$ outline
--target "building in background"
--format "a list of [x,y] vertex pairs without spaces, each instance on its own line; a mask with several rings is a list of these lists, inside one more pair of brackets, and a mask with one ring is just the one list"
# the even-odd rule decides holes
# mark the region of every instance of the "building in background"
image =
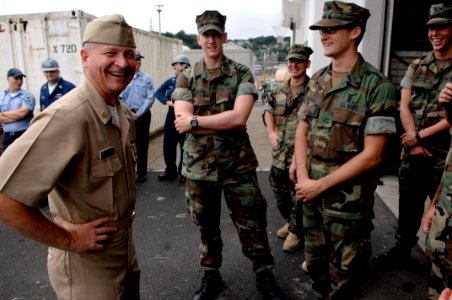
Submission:
[[[80,57],[81,40],[86,24],[97,17],[80,10],[71,10],[71,11],[13,15],[6,15],[0,16],[0,43],[1,47],[0,74],[6,74],[8,69],[16,67],[22,70],[27,76],[27,80],[24,84],[24,88],[30,91],[38,98],[42,80],[41,62],[48,57],[55,59],[59,62],[62,76],[77,85],[83,76],[83,69]],[[157,87],[165,80],[173,74],[171,63],[173,57],[182,52],[182,41],[162,36],[157,34],[134,28],[134,35],[138,50],[147,58],[143,61],[142,70],[151,75]],[[153,116],[149,132],[160,130],[163,126],[167,108],[158,105],[151,108]],[[37,106],[35,112],[40,111]]]
[[[365,35],[359,47],[359,51],[364,55],[365,59],[378,68],[393,81],[399,91],[400,82],[410,62],[432,48],[427,38],[427,29],[425,25],[428,19],[429,8],[432,4],[446,2],[447,0],[359,0],[343,0],[345,2],[353,2],[370,10],[371,16],[368,21]],[[322,17],[325,0],[282,0],[281,26],[292,29],[291,43],[306,44],[314,49],[314,54],[311,57],[312,64],[309,70],[310,74],[329,63],[328,58],[324,57],[323,51],[315,51],[317,49],[322,49],[318,31],[309,30],[309,26]]]
[[[223,45],[224,53],[227,57],[231,59],[248,67],[255,76],[255,57],[254,53],[250,49],[246,49],[232,42],[228,42]],[[192,64],[193,66],[197,62],[202,58],[202,49],[184,49],[183,54],[186,55]]]

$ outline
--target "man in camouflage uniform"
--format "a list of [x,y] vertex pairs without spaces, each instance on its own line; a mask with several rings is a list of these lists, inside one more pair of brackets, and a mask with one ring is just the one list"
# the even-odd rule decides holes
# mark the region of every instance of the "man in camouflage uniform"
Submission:
[[[424,232],[428,234],[426,241],[426,253],[432,262],[432,267],[429,282],[428,299],[437,299],[443,290],[452,288],[452,240],[451,236],[452,230],[452,207],[451,203],[452,187],[452,143],[447,156],[445,167],[441,182],[437,193],[426,212],[422,221],[422,227]],[[439,101],[446,109],[447,121],[452,122],[452,82],[449,82],[441,92],[439,96]]]
[[309,28],[313,30],[319,30],[325,56],[331,57],[331,64],[315,73],[309,83],[307,96],[299,111],[300,121],[296,132],[295,153],[297,182],[296,187],[297,196],[303,201],[303,223],[305,234],[305,258],[308,270],[313,282],[313,293],[319,299],[353,299],[359,288],[359,279],[365,265],[371,254],[370,234],[373,229],[372,219],[373,217],[374,193],[377,183],[377,168],[383,156],[388,134],[396,134],[395,117],[395,89],[389,80],[374,67],[365,61],[357,49],[358,45],[364,34],[367,20],[370,15],[369,11],[353,3],[332,1],[325,2],[323,18]]
[[291,252],[297,249],[303,236],[302,223],[302,203],[297,202],[294,185],[289,178],[289,170],[292,160],[294,146],[295,134],[298,122],[297,114],[305,95],[309,77],[305,74],[310,65],[309,57],[313,52],[311,48],[296,44],[289,49],[289,53],[287,58],[288,64],[288,72],[290,77],[273,89],[268,102],[265,107],[264,114],[268,137],[273,148],[272,153],[272,166],[270,172],[269,180],[278,209],[287,223],[277,231],[277,236],[285,239],[283,246],[284,251]]
[[193,220],[200,230],[201,240],[201,265],[204,270],[203,281],[192,299],[214,299],[221,291],[223,283],[219,270],[222,262],[222,242],[220,228],[221,195],[224,190],[224,197],[240,239],[243,253],[253,262],[253,269],[256,273],[258,291],[267,299],[285,299],[272,274],[274,260],[268,242],[266,230],[266,211],[267,205],[258,184],[256,170],[258,164],[246,130],[246,123],[257,98],[257,92],[250,70],[246,67],[231,60],[224,56],[222,45],[227,39],[224,27],[226,18],[217,11],[207,11],[196,17],[198,32],[197,39],[203,51],[203,58],[191,68],[183,71],[178,77],[174,93],[176,121],[175,126],[179,133],[188,133],[184,144],[183,173],[186,178],[186,191],[188,208]]
[[429,20],[426,25],[428,29],[428,36],[433,48],[428,54],[414,61],[409,67],[401,83],[402,89],[400,109],[400,116],[405,132],[402,136],[405,144],[399,174],[399,214],[397,231],[395,236],[396,245],[387,252],[376,257],[374,262],[379,265],[387,267],[395,266],[404,267],[411,267],[411,249],[418,241],[417,235],[424,210],[427,195],[432,199],[440,182],[450,141],[450,136],[448,132],[450,125],[445,116],[445,112],[437,100],[439,93],[446,83],[452,81],[452,5],[436,4],[431,6]]

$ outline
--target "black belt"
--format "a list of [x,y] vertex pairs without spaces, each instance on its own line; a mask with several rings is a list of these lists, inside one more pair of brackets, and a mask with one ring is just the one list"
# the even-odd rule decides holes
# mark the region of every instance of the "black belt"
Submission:
[[5,135],[12,137],[18,135],[24,132],[25,131],[19,131],[15,132],[4,132],[4,136]]

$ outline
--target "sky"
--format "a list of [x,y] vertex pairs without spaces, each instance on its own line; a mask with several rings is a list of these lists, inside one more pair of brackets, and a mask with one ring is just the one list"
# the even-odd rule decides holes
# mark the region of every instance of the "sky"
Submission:
[[[244,39],[262,36],[277,35],[274,27],[280,25],[282,0],[151,0],[60,0],[11,0],[2,2],[0,9],[0,15],[8,15],[62,11],[77,9],[98,17],[114,13],[121,13],[131,26],[144,30],[150,30],[151,24],[153,31],[159,32],[159,15],[155,5],[163,5],[160,15],[160,27],[162,32],[176,33],[183,29],[187,34],[196,34],[195,17],[206,10],[217,10],[227,16],[226,29],[229,39]],[[286,36],[290,34],[289,29],[284,33],[278,33]]]

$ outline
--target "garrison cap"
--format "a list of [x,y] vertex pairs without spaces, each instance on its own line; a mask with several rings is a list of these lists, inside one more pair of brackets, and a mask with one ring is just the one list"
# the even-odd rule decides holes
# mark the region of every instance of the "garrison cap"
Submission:
[[313,53],[313,50],[309,47],[298,44],[294,44],[289,48],[288,55],[286,59],[288,60],[292,58],[294,59],[303,60],[308,60],[310,55]]
[[23,72],[16,68],[13,68],[9,69],[7,73],[7,77],[15,77],[13,78],[22,77],[20,76],[26,77],[26,76]]
[[328,1],[330,2],[325,2],[324,7],[322,19],[316,23],[310,26],[309,29],[314,30],[318,30],[324,27],[334,27],[343,26],[351,24],[364,26],[365,27],[367,20],[370,16],[369,10],[358,5],[354,3],[349,3],[338,1]]
[[119,14],[114,14],[105,16],[95,19],[87,24],[83,36],[83,40],[82,44],[88,43],[94,43],[128,47],[136,48],[136,46],[133,34],[132,27],[128,25],[123,16]]
[[205,12],[200,15],[196,16],[196,21],[198,32],[199,33],[201,34],[209,30],[213,30],[217,31],[222,34],[223,34],[225,30],[225,26],[226,16],[223,15],[217,11],[212,11],[206,10]]
[[447,4],[442,3],[438,4],[435,4],[431,5],[430,9],[429,20],[426,24],[426,26],[435,25],[441,25],[452,24],[452,4]]

